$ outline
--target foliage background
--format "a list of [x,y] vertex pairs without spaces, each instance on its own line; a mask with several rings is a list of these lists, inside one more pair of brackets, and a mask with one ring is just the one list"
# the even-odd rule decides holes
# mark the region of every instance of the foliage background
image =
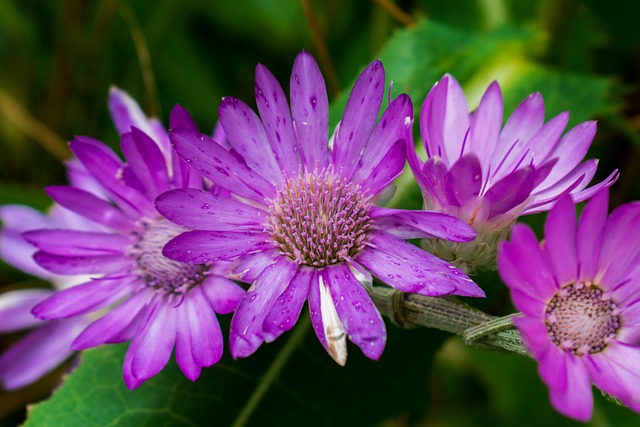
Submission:
[[[217,117],[217,104],[223,95],[234,95],[253,105],[253,71],[257,61],[267,65],[286,88],[293,59],[302,48],[315,54],[329,80],[333,122],[339,117],[345,93],[361,68],[375,58],[382,58],[395,95],[403,90],[411,94],[417,112],[430,86],[447,71],[462,83],[473,105],[491,79],[500,80],[508,114],[529,92],[540,91],[545,98],[549,117],[568,108],[572,113],[571,124],[597,118],[599,131],[589,156],[601,158],[598,180],[617,167],[623,174],[612,190],[613,204],[640,199],[640,31],[637,26],[640,4],[622,0],[450,0],[408,0],[392,3],[405,14],[397,17],[386,1],[238,0],[234,1],[122,0],[79,1],[0,0],[0,204],[21,203],[45,210],[49,203],[41,188],[66,182],[61,161],[69,155],[65,142],[75,135],[93,135],[117,149],[118,141],[106,108],[108,88],[115,84],[137,98],[146,112],[166,119],[175,102],[191,110],[202,130],[212,129]],[[388,346],[380,362],[367,361],[353,346],[346,368],[335,366],[312,335],[302,328],[261,349],[250,359],[234,361],[227,357],[193,385],[182,377],[174,365],[133,393],[127,390],[119,377],[124,346],[114,346],[84,353],[77,368],[51,400],[34,408],[28,418],[28,426],[145,425],[273,425],[449,426],[574,425],[552,410],[533,362],[519,356],[486,354],[464,348],[459,339],[433,330],[402,330],[388,322]],[[64,373],[79,363],[72,361],[35,385],[13,393],[0,392],[0,426],[23,423],[26,404],[45,399]],[[512,311],[505,288],[493,272],[476,276],[489,298],[475,303],[496,315]],[[636,426],[640,417],[597,396],[593,426]],[[0,265],[0,291],[46,285],[6,265]],[[411,185],[403,195],[406,207],[419,208],[419,193]],[[10,345],[19,335],[0,336],[0,349]],[[544,215],[524,219],[540,229]],[[322,60],[322,45],[331,60]]]

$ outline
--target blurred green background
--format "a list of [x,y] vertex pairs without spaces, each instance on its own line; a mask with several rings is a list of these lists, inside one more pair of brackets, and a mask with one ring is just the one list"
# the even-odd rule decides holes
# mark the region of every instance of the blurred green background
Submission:
[[[217,105],[222,96],[234,95],[253,105],[253,74],[258,61],[270,68],[286,89],[295,55],[303,48],[314,53],[328,81],[333,124],[340,116],[345,93],[360,71],[371,60],[381,57],[395,93],[409,92],[417,112],[432,84],[447,71],[461,81],[473,107],[490,81],[499,79],[508,113],[529,93],[540,90],[545,99],[548,118],[568,108],[572,113],[570,126],[589,119],[598,119],[598,133],[588,157],[600,157],[598,181],[618,167],[622,176],[612,189],[613,205],[640,198],[640,3],[621,0],[461,0],[367,1],[237,0],[233,1],[123,0],[83,1],[0,0],[0,204],[23,203],[43,210],[49,203],[41,188],[66,182],[61,161],[69,156],[65,142],[77,135],[95,136],[117,149],[118,139],[105,105],[111,84],[128,91],[148,113],[167,121],[172,105],[179,103],[189,109],[204,132],[211,131],[217,119]],[[426,330],[402,331],[388,321],[389,339],[386,352],[379,364],[365,360],[354,347],[346,368],[336,368],[310,334],[288,360],[283,372],[250,417],[247,425],[324,425],[447,426],[575,425],[552,411],[533,362],[514,355],[494,355],[466,349],[458,338]],[[246,361],[223,360],[221,366],[208,370],[196,384],[187,383],[172,367],[134,393],[123,391],[119,369],[123,349],[114,347],[87,353],[73,386],[89,390],[98,383],[113,383],[113,393],[82,399],[78,390],[71,406],[62,391],[29,425],[104,425],[117,420],[122,425],[197,425],[207,421],[227,426],[245,406],[250,394],[286,344],[286,336]],[[25,404],[45,398],[67,367],[63,367],[39,383],[14,393],[0,393],[0,426],[22,423]],[[597,393],[593,426],[638,426],[640,417],[601,398]],[[476,277],[489,296],[478,305],[495,315],[512,311],[506,291],[495,274],[489,273]],[[6,265],[0,265],[0,291],[43,284]],[[102,402],[118,397],[134,401],[145,417],[118,418],[118,411],[134,411],[128,406],[98,410]],[[190,407],[169,399],[170,413],[183,415],[168,418],[157,395],[179,397],[197,393]],[[413,188],[405,206],[419,208],[419,193]],[[18,335],[0,336],[0,346],[7,347]],[[544,215],[524,219],[540,229]]]

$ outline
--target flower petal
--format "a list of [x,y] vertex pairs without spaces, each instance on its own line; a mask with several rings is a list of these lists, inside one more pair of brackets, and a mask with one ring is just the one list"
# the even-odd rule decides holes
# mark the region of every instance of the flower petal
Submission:
[[439,156],[449,165],[454,163],[464,152],[464,145],[468,135],[470,124],[467,101],[460,85],[452,76],[447,74],[432,88],[422,106],[420,114],[420,128],[428,158]]
[[74,230],[57,230],[41,229],[23,233],[23,238],[41,250],[53,254],[67,256],[97,256],[123,254],[126,247],[132,243],[130,239],[121,234],[78,231]]
[[132,290],[135,285],[135,278],[126,277],[121,279],[113,279],[107,280],[99,279],[71,287],[56,293],[50,297],[38,304],[33,308],[32,313],[39,318],[49,320],[53,320],[70,317],[96,310],[106,301],[107,302],[120,298]]
[[385,155],[381,162],[373,169],[368,177],[362,182],[361,186],[368,194],[373,195],[380,193],[383,189],[391,184],[393,180],[401,174],[406,160],[406,144],[404,140],[400,140],[393,145]]
[[255,94],[257,105],[264,128],[265,133],[280,169],[290,173],[298,171],[299,166],[298,153],[298,146],[293,127],[293,123],[288,103],[282,88],[271,72],[264,65],[258,64],[256,68]]
[[87,320],[83,318],[76,318],[46,324],[22,338],[6,350],[0,357],[0,381],[6,390],[14,390],[30,384],[36,381],[63,362],[73,354],[70,344],[74,337],[86,324]]
[[354,260],[363,265],[384,282],[404,292],[417,293],[428,296],[455,295],[482,297],[485,293],[470,279],[464,273],[442,260],[403,240],[383,231],[372,233],[370,244]]
[[137,128],[133,128],[131,132],[122,136],[121,141],[121,147],[128,164],[145,189],[145,193],[149,199],[152,199],[162,192],[167,191],[170,187],[170,181],[167,168],[167,161],[155,141],[146,134]]
[[380,229],[404,239],[415,238],[440,238],[453,241],[462,242],[467,242],[473,240],[476,235],[475,230],[468,225],[454,217],[439,212],[425,211],[414,211],[395,209],[376,207],[372,207],[370,211],[370,217],[373,218],[375,223]]
[[255,352],[265,339],[262,328],[265,319],[277,301],[278,296],[284,292],[291,282],[297,270],[298,266],[285,257],[280,257],[275,263],[265,268],[254,284],[250,288],[239,305],[232,319],[230,331],[230,352],[234,358],[246,357]]
[[527,200],[531,193],[535,179],[535,169],[531,167],[525,167],[510,174],[493,185],[483,197],[489,202],[491,207],[489,217],[491,218],[509,211]]
[[274,261],[280,254],[280,250],[277,248],[273,248],[252,253],[248,253],[232,261],[226,276],[231,279],[238,280],[248,283],[252,283],[256,281],[258,277],[266,267],[274,263]]
[[558,389],[550,388],[550,397],[552,406],[561,413],[574,419],[585,422],[590,420],[593,412],[593,397],[591,383],[585,367],[581,360],[569,353],[564,357],[566,368],[566,387],[562,389]]
[[276,186],[282,181],[282,174],[266,135],[262,122],[253,110],[243,102],[234,97],[224,97],[221,102],[218,109],[221,124],[231,147],[240,154],[250,168]]
[[349,270],[347,266],[340,264],[324,268],[324,276],[327,282],[339,317],[350,340],[359,347],[368,358],[376,360],[382,355],[386,341],[386,330],[384,322],[380,314],[362,285],[357,281]]
[[276,302],[263,322],[263,335],[266,342],[271,342],[278,338],[281,334],[288,331],[296,324],[308,295],[310,284],[314,274],[315,269],[303,267],[300,267],[283,293],[278,297]]
[[[483,95],[477,108],[470,117],[470,127],[468,139],[468,152],[475,153],[479,158],[479,164],[487,164],[497,144],[502,124],[503,108],[503,103],[502,96],[499,84],[495,81],[493,81]],[[454,158],[450,157],[450,163],[454,163]],[[488,169],[483,172],[487,175],[490,171]],[[462,151],[458,156],[462,156]]]
[[217,319],[211,306],[201,288],[196,286],[187,293],[182,304],[186,306],[189,324],[187,330],[179,330],[178,333],[183,333],[188,332],[191,337],[191,343],[192,355],[194,360],[198,366],[205,367],[211,366],[220,360],[223,350],[223,342],[222,333]]
[[131,346],[135,349],[131,363],[131,372],[136,379],[144,381],[154,376],[162,370],[167,363],[171,355],[176,339],[176,313],[169,301],[159,296],[155,305],[148,314],[147,322],[132,340]]
[[385,76],[383,64],[378,60],[368,65],[358,77],[348,98],[343,117],[333,136],[333,161],[343,172],[346,178],[350,178],[361,159],[368,142],[379,111],[384,93]]
[[602,275],[600,282],[612,285],[616,284],[631,271],[637,267],[640,251],[640,205],[630,203],[619,207],[612,212],[602,231],[600,258],[597,267],[588,266]]
[[203,292],[215,312],[221,314],[227,314],[234,311],[244,296],[245,290],[230,280],[221,276],[211,275],[204,280],[201,286]]
[[595,385],[603,391],[612,395],[620,399],[623,403],[636,412],[640,412],[640,372],[638,368],[638,361],[640,357],[640,349],[636,346],[630,346],[620,343],[611,344],[602,352],[590,355],[589,358],[592,363],[587,365],[591,377]]
[[191,229],[204,230],[228,230],[232,231],[245,230],[253,230],[262,231],[265,213],[264,211],[229,197],[218,196],[207,191],[188,188],[183,188],[164,193],[157,197],[155,202],[157,210],[168,219],[180,225]]
[[300,149],[303,162],[309,172],[316,168],[320,169],[328,165],[329,160],[328,125],[328,98],[324,79],[316,61],[308,52],[302,51],[295,60],[290,81],[290,97],[293,126]]
[[77,188],[65,186],[49,186],[45,190],[50,197],[56,202],[62,206],[72,211],[97,223],[122,232],[128,232],[133,231],[136,227],[133,219],[125,215],[122,211],[105,201],[86,191]]
[[123,254],[96,255],[94,256],[65,256],[47,252],[39,251],[34,254],[34,259],[39,265],[48,270],[57,274],[67,275],[86,274],[100,274],[109,273],[126,266],[131,263],[131,259]]
[[34,306],[53,294],[53,290],[43,289],[26,289],[11,291],[0,294],[0,333],[11,332],[40,325],[43,321],[31,315],[31,310]]
[[165,152],[169,152],[170,148],[166,133],[162,133],[158,132],[146,115],[142,111],[136,101],[125,92],[117,88],[112,86],[109,92],[109,108],[112,119],[119,134],[122,135],[130,131],[134,127],[139,129],[153,139],[161,144]]
[[219,260],[231,259],[254,251],[271,249],[272,245],[268,240],[268,235],[264,233],[220,231],[193,231],[180,234],[167,243],[163,249],[163,255],[174,260],[187,263],[201,264]]
[[452,194],[457,202],[456,206],[464,206],[470,200],[478,197],[481,191],[482,181],[482,168],[478,158],[474,153],[463,155],[453,166],[446,175],[445,187],[448,194]]
[[[578,277],[578,268],[577,242],[576,237],[577,229],[575,208],[569,196],[565,196],[559,200],[549,214],[545,226],[545,249],[556,276],[557,282],[560,287],[570,283],[575,282]],[[582,251],[583,245],[579,244],[578,246]]]
[[177,364],[183,373],[189,380],[194,381],[200,376],[201,368],[195,361],[193,356],[191,335],[189,329],[188,308],[183,304],[175,309],[177,322],[176,329],[175,354]]
[[274,187],[270,182],[248,167],[243,160],[225,149],[209,137],[196,131],[185,128],[175,128],[170,131],[170,139],[177,153],[198,172],[218,184],[239,195],[262,203],[264,198],[274,195]]
[[[413,144],[412,140],[413,107],[409,96],[405,94],[400,94],[389,106],[385,111],[373,131],[355,170],[351,179],[352,182],[358,183],[367,179],[375,168],[382,162],[384,157],[400,139],[409,142]],[[415,152],[413,145],[410,147],[402,146],[408,150],[414,150],[414,156]]]

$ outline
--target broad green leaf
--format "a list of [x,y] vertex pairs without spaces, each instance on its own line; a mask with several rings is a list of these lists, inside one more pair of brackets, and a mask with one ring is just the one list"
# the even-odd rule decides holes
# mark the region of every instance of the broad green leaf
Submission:
[[[429,330],[404,331],[390,324],[387,348],[379,362],[367,360],[352,344],[346,367],[341,367],[334,363],[318,342],[307,322],[302,322],[303,331],[295,330],[272,344],[263,346],[252,357],[235,361],[225,357],[218,365],[204,370],[200,379],[193,383],[185,379],[173,361],[158,375],[134,391],[127,390],[122,381],[120,368],[127,345],[109,346],[82,353],[80,366],[67,377],[62,385],[49,400],[31,407],[25,427],[152,426],[232,425],[243,413],[250,426],[310,425],[375,425],[394,419],[420,419],[428,402],[428,373],[433,355],[445,335]],[[256,388],[266,386],[264,398],[256,402],[255,410],[249,410],[248,403]],[[285,359],[280,373],[265,383],[265,373],[273,374],[274,364],[283,362],[280,354],[290,352],[290,358]]]

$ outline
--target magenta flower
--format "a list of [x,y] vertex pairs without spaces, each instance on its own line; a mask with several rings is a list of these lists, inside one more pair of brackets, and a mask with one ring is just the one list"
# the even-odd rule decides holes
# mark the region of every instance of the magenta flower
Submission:
[[592,383],[605,392],[618,398],[636,412],[640,412],[640,266],[640,204],[629,204],[616,208],[608,218],[608,192],[605,190],[596,195],[586,206],[578,222],[569,196],[563,196],[549,214],[545,227],[545,240],[539,244],[532,230],[527,226],[518,224],[513,229],[510,242],[501,243],[498,256],[498,268],[501,276],[510,289],[514,305],[524,316],[513,319],[527,348],[537,360],[540,376],[549,388],[551,402],[555,409],[570,417],[584,421],[591,419],[593,404]]
[[[91,274],[92,280],[53,295],[35,307],[33,313],[40,318],[50,320],[70,318],[101,310],[108,311],[88,326],[71,344],[75,351],[110,343],[131,342],[123,364],[123,377],[128,388],[134,388],[163,369],[175,347],[177,364],[190,380],[198,378],[201,368],[215,364],[221,357],[223,346],[222,334],[214,312],[225,313],[233,311],[244,292],[237,284],[217,274],[221,263],[182,264],[166,258],[161,253],[162,247],[172,238],[185,230],[160,216],[152,202],[159,193],[176,188],[202,188],[202,178],[194,172],[170,150],[167,133],[155,122],[146,119],[135,102],[122,92],[113,89],[110,96],[110,107],[117,127],[122,135],[122,147],[127,163],[123,163],[105,144],[87,137],[76,137],[69,146],[79,160],[101,186],[106,196],[102,198],[74,186],[54,186],[47,189],[48,194],[60,205],[101,225],[104,229],[99,232],[89,232],[72,229],[41,230],[24,233],[25,238],[40,250],[34,256],[39,265],[57,274]],[[172,123],[181,123],[182,117],[172,117]]]
[[272,341],[295,324],[307,299],[315,332],[323,346],[338,363],[345,364],[347,355],[346,336],[372,360],[380,357],[387,337],[384,322],[366,291],[374,275],[399,290],[434,296],[452,294],[483,297],[483,292],[467,276],[445,262],[406,242],[404,238],[435,237],[465,241],[473,239],[474,231],[460,221],[440,213],[405,211],[374,206],[375,199],[401,173],[405,160],[405,146],[411,132],[413,112],[409,97],[403,94],[393,101],[375,126],[383,96],[385,80],[382,64],[376,60],[363,71],[353,88],[342,119],[332,138],[328,139],[328,102],[324,80],[313,57],[304,51],[295,59],[290,84],[291,109],[280,85],[266,67],[257,65],[255,91],[260,118],[238,98],[224,98],[219,108],[220,121],[231,147],[229,151],[193,128],[172,128],[170,138],[180,156],[205,176],[232,192],[231,197],[219,197],[202,190],[176,190],[160,196],[156,202],[159,211],[176,223],[195,230],[174,238],[163,251],[170,258],[195,264],[217,260],[234,260],[233,275],[252,284],[231,320],[230,351],[234,357],[248,357],[264,342]]
[[463,220],[479,233],[472,243],[450,243],[433,239],[423,241],[423,247],[467,271],[493,266],[498,241],[506,238],[512,225],[519,216],[548,210],[564,194],[571,194],[574,202],[584,201],[603,188],[608,188],[617,178],[617,170],[599,184],[585,190],[597,170],[597,160],[582,161],[595,135],[596,123],[592,121],[580,123],[563,135],[570,113],[564,112],[545,123],[544,103],[540,93],[533,93],[519,105],[503,126],[503,100],[498,82],[491,83],[474,112],[469,112],[465,96],[457,81],[451,75],[445,75],[431,90],[425,100],[420,113],[420,128],[428,160],[422,162],[411,147],[408,153],[409,163],[423,194],[424,208],[443,212]]
[[[4,389],[11,390],[26,386],[36,381],[70,357],[73,353],[70,347],[72,340],[91,322],[85,315],[57,322],[47,322],[36,318],[30,313],[33,306],[53,294],[55,290],[42,288],[14,290],[0,294],[0,333],[7,333],[25,330],[31,330],[25,336],[15,342],[0,355],[0,381]],[[87,280],[87,276],[60,276],[49,272],[38,266],[32,258],[35,248],[24,240],[21,233],[30,229],[41,228],[74,227],[79,229],[94,230],[98,228],[84,219],[58,206],[54,207],[49,214],[45,215],[26,206],[14,205],[0,206],[0,218],[2,225],[0,232],[0,259],[25,272],[50,282],[55,289],[64,289]],[[82,182],[75,183],[82,187]]]

